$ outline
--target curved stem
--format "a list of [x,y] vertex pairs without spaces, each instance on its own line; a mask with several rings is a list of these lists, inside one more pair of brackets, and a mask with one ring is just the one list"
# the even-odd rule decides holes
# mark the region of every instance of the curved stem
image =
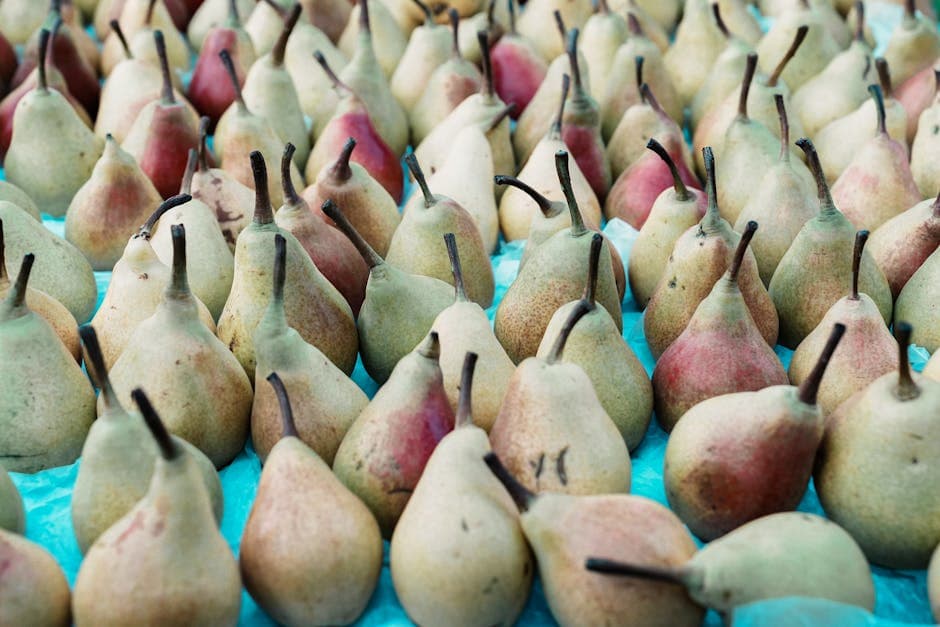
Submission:
[[93,382],[101,391],[101,398],[107,411],[113,408],[120,409],[121,405],[114,391],[110,381],[95,329],[89,323],[79,327],[78,332],[85,349],[85,359],[86,367]]
[[735,252],[729,271],[729,278],[732,283],[736,283],[740,269],[742,264],[748,247],[758,227],[758,223],[752,220],[747,223],[745,230],[742,234]]
[[668,583],[676,584],[684,587],[688,584],[681,570],[667,567],[630,564],[602,558],[590,557],[585,560],[585,568],[590,571],[607,575],[627,576]]
[[209,170],[208,159],[208,151],[207,144],[208,130],[212,120],[207,116],[202,116],[200,119],[199,132],[200,136],[200,140],[198,148],[198,168],[200,172],[204,173]]
[[150,215],[145,223],[140,228],[137,235],[149,240],[154,227],[159,219],[167,212],[171,209],[189,202],[193,198],[188,194],[179,194],[168,199],[162,202],[154,212]]
[[156,442],[163,458],[169,462],[183,455],[183,449],[173,440],[159,416],[154,409],[149,400],[141,388],[136,388],[131,392],[131,396]]
[[754,52],[747,55],[745,70],[739,95],[738,110],[738,118],[747,119],[747,101],[751,84],[757,67],[757,56]]
[[233,88],[235,95],[235,100],[240,111],[245,112],[248,110],[242,94],[241,85],[236,72],[230,53],[227,49],[223,49],[219,54]]
[[811,140],[807,138],[801,138],[796,143],[803,151],[807,158],[807,162],[814,177],[817,185],[817,192],[821,207],[823,211],[835,209],[831,196],[829,187],[819,160],[818,154]]
[[46,63],[48,55],[50,36],[50,32],[45,29],[40,30],[37,71],[38,69],[38,82],[37,89],[44,92],[48,91]]
[[198,155],[196,149],[190,148],[188,152],[188,158],[181,183],[180,194],[191,194],[192,183],[192,179],[195,172],[198,159]]
[[435,205],[436,201],[428,186],[424,175],[413,151],[404,158],[405,162],[414,178],[421,190],[423,195],[425,208],[430,208]]
[[852,281],[851,288],[850,299],[855,300],[859,300],[859,281],[860,267],[863,250],[869,236],[869,231],[865,230],[861,230],[856,233],[855,245],[853,252]]
[[674,161],[664,147],[655,139],[652,138],[647,143],[646,147],[656,153],[665,163],[669,169],[673,178],[674,192],[677,200],[684,202],[689,200],[692,196],[682,180]]
[[913,380],[909,361],[908,348],[911,342],[912,331],[912,327],[909,323],[902,321],[895,323],[894,330],[896,340],[898,344],[899,354],[899,373],[898,385],[895,392],[898,399],[902,401],[912,400],[916,398],[920,395],[920,389]]
[[16,280],[6,298],[7,302],[10,304],[11,308],[17,308],[23,306],[24,303],[29,279],[35,258],[34,253],[29,253],[24,256]]
[[553,364],[557,362],[561,359],[565,345],[570,335],[577,323],[581,318],[593,309],[586,300],[579,300],[566,319],[546,359],[547,364]]
[[302,199],[297,193],[292,180],[291,165],[293,156],[295,151],[295,147],[292,143],[288,142],[283,153],[281,163],[281,175],[282,191],[287,204],[296,206],[302,203]]
[[531,197],[535,202],[544,216],[547,218],[552,217],[553,205],[548,199],[526,183],[515,177],[504,175],[498,175],[494,177],[494,182],[498,185],[509,185],[519,189]]
[[706,213],[700,224],[703,229],[707,228],[712,229],[717,228],[721,219],[717,201],[717,195],[715,169],[715,165],[713,152],[710,146],[703,147],[703,157],[706,174],[706,186],[707,206]]
[[562,75],[562,85],[561,94],[558,112],[552,126],[552,132],[560,135],[562,128],[565,106],[570,87],[570,78],[567,73]]
[[582,300],[588,303],[591,311],[596,308],[596,290],[598,278],[599,260],[601,251],[603,244],[603,236],[599,233],[593,233],[589,255],[588,278]]
[[272,372],[266,379],[273,389],[279,403],[282,423],[282,438],[291,437],[300,437],[297,430],[289,397],[286,388],[279,376],[276,372]]
[[537,495],[530,491],[517,480],[502,463],[495,453],[490,452],[484,455],[483,459],[490,470],[503,486],[521,511],[527,511],[537,497]]
[[455,429],[464,426],[472,425],[472,384],[473,376],[478,357],[477,353],[473,352],[467,352],[465,356],[462,368],[457,408],[455,419]]
[[875,61],[876,68],[879,78],[879,82],[884,98],[893,98],[893,87],[888,62],[883,58],[878,57]]
[[156,4],[156,0],[149,0],[145,17],[144,24],[149,27],[152,23],[152,20]]
[[447,233],[443,235],[454,279],[455,291],[455,300],[458,302],[466,302],[469,300],[466,294],[458,248],[457,247],[455,235],[452,233]]
[[253,217],[253,223],[261,225],[273,223],[274,219],[269,193],[267,172],[266,165],[263,155],[257,150],[250,153],[250,159],[255,188],[255,205]]
[[162,78],[162,83],[161,102],[165,105],[172,105],[176,103],[171,77],[171,73],[168,60],[163,33],[159,30],[155,30],[153,34],[157,53],[159,59]]
[[779,158],[781,162],[789,162],[790,154],[789,145],[790,137],[789,124],[783,95],[778,93],[774,95],[775,104],[778,114],[778,118],[780,126],[780,139],[781,145]]
[[647,83],[643,83],[640,87],[641,98],[662,118],[671,119],[668,114],[663,108]]
[[718,2],[714,2],[712,5],[712,12],[717,26],[726,39],[731,39],[732,35],[726,25],[721,14],[720,7]]
[[567,42],[567,30],[563,20],[563,18],[559,10],[553,11],[553,15],[556,27],[561,37],[563,46],[566,46]]
[[339,155],[330,168],[329,173],[332,178],[341,183],[349,180],[352,176],[352,171],[350,165],[350,161],[351,155],[357,144],[356,140],[350,136],[345,143]]
[[566,199],[571,219],[571,231],[572,235],[577,236],[587,232],[572,186],[569,168],[569,156],[567,151],[560,150],[555,153],[555,158],[556,172],[558,176],[561,187]]
[[488,134],[497,128],[503,121],[507,117],[511,115],[516,108],[515,103],[509,103],[498,112],[485,130],[484,134]]
[[351,224],[338,208],[334,201],[328,199],[323,204],[321,209],[348,238],[356,248],[366,263],[371,269],[384,264],[385,262],[365,240]]
[[112,19],[109,23],[111,30],[117,37],[121,45],[127,59],[134,59],[133,54],[128,44],[127,40],[117,19]]
[[317,50],[312,54],[325,73],[335,89],[342,91],[348,94],[352,94],[353,90],[340,79],[336,73],[332,70],[324,56],[320,50]]
[[809,405],[816,405],[818,389],[824,373],[827,367],[831,357],[838,345],[846,329],[845,325],[840,323],[836,323],[823,350],[814,367],[808,376],[798,388],[798,399],[803,403]]
[[283,28],[271,51],[272,63],[274,67],[283,67],[284,59],[287,44],[290,36],[300,16],[302,8],[299,3],[294,5],[290,12],[285,19]]
[[874,100],[877,114],[877,132],[881,135],[887,135],[885,106],[883,96],[881,89],[878,85],[873,84],[868,86],[868,90]]
[[775,87],[782,73],[790,61],[795,55],[798,50],[805,39],[809,27],[806,25],[801,25],[797,30],[793,41],[784,56],[777,65],[773,71],[767,82],[768,87]]

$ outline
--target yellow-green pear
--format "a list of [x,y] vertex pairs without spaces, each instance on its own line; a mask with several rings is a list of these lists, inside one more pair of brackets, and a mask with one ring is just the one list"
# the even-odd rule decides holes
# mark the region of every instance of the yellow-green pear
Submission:
[[0,528],[0,560],[4,565],[3,584],[0,588],[0,625],[40,625],[52,627],[67,627],[72,624],[71,618],[69,585],[61,568],[54,557],[43,547],[13,532]]

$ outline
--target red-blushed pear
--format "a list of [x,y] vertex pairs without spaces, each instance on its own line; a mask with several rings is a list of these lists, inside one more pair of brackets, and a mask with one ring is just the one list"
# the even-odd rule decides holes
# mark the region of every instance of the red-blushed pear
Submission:
[[666,350],[657,361],[652,379],[657,420],[664,430],[671,431],[686,412],[702,401],[726,394],[760,390],[775,385],[788,384],[787,374],[774,351],[763,338],[750,313],[737,284],[737,278],[747,247],[757,228],[757,222],[751,222],[741,237],[729,269],[715,284],[710,293],[698,306],[684,331]]
[[236,99],[236,94],[231,81],[227,79],[226,68],[219,55],[220,51],[227,50],[232,60],[240,86],[244,85],[246,75],[256,59],[252,43],[246,32],[241,27],[236,0],[229,0],[229,15],[226,22],[211,29],[203,42],[188,89],[188,95],[191,102],[201,114],[209,117],[215,125]]
[[801,28],[808,28],[806,45],[801,47],[780,77],[793,91],[823,70],[828,64],[843,48],[833,37],[826,24],[822,15],[811,8],[808,2],[802,0],[793,7],[779,16],[768,31],[756,45],[756,52],[760,55],[762,71],[768,72],[773,70],[773,64],[780,56],[780,52],[789,46],[795,32]]
[[389,80],[389,89],[407,114],[411,111],[427,87],[430,77],[436,69],[450,57],[453,38],[451,29],[436,22],[434,12],[421,0],[411,0],[420,7],[425,16],[424,23],[415,28],[410,34],[408,43]]
[[10,81],[16,71],[18,63],[18,59],[14,48],[6,37],[0,31],[0,94],[5,95],[10,87]]
[[275,221],[279,227],[293,234],[304,248],[314,263],[327,280],[335,286],[350,305],[354,316],[358,315],[364,296],[369,274],[368,268],[356,249],[344,234],[326,222],[321,214],[314,212],[303,198],[297,194],[291,179],[290,165],[293,157],[294,146],[288,142],[281,163],[281,179],[285,203],[276,212]]
[[7,566],[5,573],[6,584],[0,591],[0,621],[13,625],[50,625],[63,626],[71,624],[70,589],[64,574],[55,557],[39,544],[33,542],[16,532],[0,528],[0,557]]
[[825,427],[824,414],[817,404],[817,392],[829,360],[846,330],[838,322],[832,329],[812,372],[800,386],[776,385],[755,391],[727,394],[699,402],[681,417],[670,435],[664,459],[664,479],[667,498],[671,507],[695,535],[705,541],[714,540],[757,518],[795,509],[805,493]]
[[891,289],[892,296],[896,299],[907,282],[928,257],[940,246],[940,194],[936,198],[924,200],[881,225],[871,236],[867,249],[878,266],[884,273]]
[[323,213],[321,208],[328,199],[344,207],[344,215],[363,238],[380,256],[386,253],[393,234],[401,220],[397,204],[382,185],[374,179],[364,167],[350,159],[358,142],[350,136],[333,164],[321,169],[319,176],[302,194],[312,211],[322,216],[328,224],[334,225],[332,218]]
[[421,343],[399,361],[389,377],[350,428],[337,451],[333,466],[334,474],[368,506],[378,521],[384,538],[390,537],[438,442],[454,428],[454,413],[448,401],[439,364],[439,343],[437,333],[431,331]]
[[194,51],[199,54],[210,38],[215,28],[229,26],[233,11],[240,15],[246,15],[250,13],[255,4],[255,0],[202,0],[197,8],[183,31]]
[[[652,352],[657,358],[682,334],[699,305],[711,292],[716,282],[724,275],[734,256],[740,237],[720,214],[715,186],[715,164],[711,149],[706,147],[705,158],[707,176],[706,185],[708,204],[706,212],[698,224],[688,229],[677,239],[662,275],[649,301],[644,317],[644,332]],[[778,332],[778,320],[776,310],[760,279],[754,254],[747,249],[736,282],[755,322],[768,346],[775,346]]]
[[940,304],[934,297],[934,290],[940,278],[940,249],[936,249],[921,265],[908,281],[898,296],[894,311],[895,320],[909,320],[920,326],[914,327],[913,342],[932,353],[940,352]]
[[[911,144],[910,168],[915,181],[922,195],[927,198],[934,196],[940,184],[940,167],[937,163],[940,152],[940,130],[935,134],[933,130],[940,127],[940,98],[935,94],[928,107],[924,108],[917,121],[917,129]],[[936,75],[940,82],[940,70]]]
[[935,21],[924,14],[918,15],[914,0],[904,0],[905,10],[902,20],[890,35],[884,56],[891,66],[899,82],[905,81],[919,71],[935,63],[940,54],[940,36],[937,32]]
[[[618,13],[611,10],[606,0],[598,0],[597,11],[589,17],[581,32],[582,41],[590,41],[592,45],[583,47],[582,52],[587,63],[584,70],[588,77],[588,83],[591,87],[590,94],[596,103],[601,102],[617,49],[624,43],[628,35],[626,18]],[[665,43],[668,48],[668,38]]]
[[199,144],[198,118],[193,110],[175,98],[162,31],[153,32],[154,39],[161,62],[161,69],[163,76],[163,90],[160,98],[151,102],[141,110],[121,147],[132,156],[151,180],[163,198],[168,198],[178,192],[186,169],[187,154],[190,149],[197,149]]
[[895,96],[902,106],[907,116],[907,131],[906,136],[908,143],[912,143],[916,136],[919,125],[919,119],[924,110],[931,106],[935,100],[940,82],[940,67],[933,65],[922,70],[902,83],[895,91]]
[[342,154],[349,138],[353,138],[358,149],[349,159],[361,165],[392,197],[397,205],[402,199],[403,173],[399,159],[378,132],[363,101],[355,91],[337,77],[328,64],[323,54],[318,51],[314,54],[317,61],[330,78],[335,89],[341,94],[340,101],[325,128],[319,133],[305,168],[307,180],[313,181],[318,179],[322,171]]
[[631,249],[629,260],[628,276],[632,295],[639,307],[645,308],[662,275],[677,239],[690,228],[697,224],[705,214],[707,207],[706,195],[701,190],[687,187],[681,177],[675,162],[666,149],[656,139],[651,138],[646,147],[655,152],[666,164],[672,176],[673,186],[664,190],[657,198]]
[[870,85],[869,90],[875,102],[878,114],[877,134],[862,147],[836,181],[832,188],[833,200],[845,215],[857,228],[872,230],[919,202],[922,197],[912,174],[905,145],[891,138],[886,129],[884,99],[879,85]]
[[491,59],[495,91],[504,102],[516,105],[514,117],[518,118],[526,108],[546,76],[548,65],[530,41],[516,32],[515,0],[507,0],[510,19],[509,30],[491,48]]

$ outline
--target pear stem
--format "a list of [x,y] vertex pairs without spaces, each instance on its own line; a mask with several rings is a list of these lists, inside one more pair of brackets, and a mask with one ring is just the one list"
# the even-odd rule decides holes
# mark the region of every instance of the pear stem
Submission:
[[455,285],[455,300],[458,302],[466,302],[469,300],[465,291],[465,287],[463,277],[461,264],[455,236],[453,233],[447,233],[443,235],[450,262]]
[[258,150],[250,152],[250,159],[255,187],[255,205],[253,217],[253,223],[261,225],[273,223],[274,219],[269,192],[266,164],[263,156]]
[[145,17],[144,24],[148,26],[152,25],[152,19],[156,4],[156,0],[149,0]]
[[187,272],[186,240],[185,235],[185,228],[183,224],[175,224],[171,226],[171,233],[173,248],[171,282],[167,289],[168,293],[179,294],[184,294],[189,292]]
[[453,54],[456,59],[464,59],[459,44],[459,14],[455,8],[449,8],[448,15],[451,27],[452,37],[452,50]]
[[277,233],[274,240],[275,246],[275,252],[273,272],[273,278],[272,301],[278,303],[283,303],[284,288],[286,279],[286,240],[281,233]]
[[495,90],[494,79],[490,55],[490,46],[487,32],[482,30],[477,32],[478,43],[481,51],[482,64],[484,77],[483,90],[483,94],[489,98],[493,98],[495,94]]
[[192,184],[192,179],[195,172],[198,159],[198,155],[196,149],[190,148],[188,152],[188,158],[182,181],[181,180],[180,194],[191,194]]
[[671,119],[658,101],[647,82],[640,85],[640,91],[641,97],[647,105],[651,107],[660,117]]
[[351,94],[354,93],[352,89],[342,81],[329,65],[327,61],[320,50],[317,50],[312,54],[325,73],[335,89]]
[[425,16],[425,26],[431,27],[434,23],[434,18],[433,14],[428,5],[420,0],[412,0],[419,8]]
[[171,73],[165,45],[163,33],[159,30],[155,30],[153,34],[157,53],[159,59],[162,78],[162,85],[161,100],[163,105],[172,105],[176,103],[171,77]]
[[630,34],[638,36],[642,36],[645,34],[641,25],[636,15],[632,12],[627,12],[627,24]]
[[272,387],[279,403],[282,423],[282,438],[293,437],[300,438],[299,434],[297,430],[289,397],[282,380],[276,372],[273,372],[265,378]]
[[409,153],[404,159],[407,166],[421,189],[424,199],[425,208],[430,208],[434,206],[436,201],[428,186],[424,175],[414,153]]
[[40,30],[39,47],[39,55],[37,67],[38,73],[38,89],[44,92],[48,91],[48,87],[46,69],[46,61],[48,54],[50,36],[50,32],[45,29]]
[[571,333],[579,320],[593,309],[585,300],[579,300],[565,321],[545,361],[550,365],[557,362],[561,359],[565,345]]
[[339,208],[333,200],[327,199],[322,205],[321,209],[348,238],[356,248],[370,269],[385,264],[384,260],[365,240],[342,213]]
[[646,102],[646,96],[643,91],[641,86],[644,84],[643,77],[643,71],[645,60],[643,56],[639,55],[634,58],[636,85],[642,101]]
[[132,400],[135,402],[159,448],[162,456],[166,461],[172,461],[183,454],[182,448],[173,440],[159,416],[154,409],[149,400],[141,388],[136,388],[131,393]]
[[881,89],[878,85],[873,84],[868,86],[868,90],[872,97],[875,103],[877,115],[877,132],[881,135],[887,135],[886,122],[886,114],[883,96]]
[[567,43],[567,29],[564,23],[563,18],[559,10],[554,10],[553,15],[556,27],[562,39],[562,44],[564,47]]
[[244,101],[240,83],[230,53],[227,49],[223,49],[219,54],[233,88],[235,95],[235,100],[240,111],[244,112],[248,111],[247,105]]
[[515,4],[514,0],[507,0],[509,20],[510,26],[509,33],[514,36],[517,35],[516,24],[516,15]]
[[358,22],[360,30],[360,35],[364,35],[370,41],[372,36],[370,20],[369,9],[367,0],[359,0],[360,13]]
[[744,119],[748,119],[747,106],[747,101],[751,84],[757,67],[757,57],[756,53],[751,53],[747,55],[745,71],[739,95],[738,110],[738,117]]
[[856,11],[856,26],[854,36],[854,40],[860,42],[865,42],[865,10],[864,1],[859,0],[854,3],[854,7]]
[[917,398],[920,394],[920,389],[913,380],[909,361],[908,348],[911,342],[912,330],[912,326],[908,322],[901,321],[895,323],[894,328],[895,337],[898,344],[899,354],[899,372],[898,385],[896,389],[895,394],[900,401],[908,401]]
[[706,186],[707,206],[706,213],[701,222],[701,226],[703,230],[706,228],[713,229],[717,228],[721,219],[717,199],[715,165],[713,152],[710,146],[703,147],[703,157],[706,174]]
[[140,228],[137,235],[149,240],[153,229],[159,219],[172,208],[185,204],[191,200],[192,196],[188,194],[181,194],[172,197],[162,202],[154,212],[149,216],[147,220]]
[[776,87],[779,79],[788,64],[795,55],[805,39],[808,32],[809,27],[804,24],[797,29],[793,42],[783,57],[774,69],[767,82],[767,87]]
[[240,26],[240,18],[239,14],[236,0],[229,0],[228,7],[228,18],[230,23],[235,27]]
[[806,155],[808,164],[817,184],[817,192],[822,211],[832,211],[836,210],[832,200],[830,190],[821,166],[819,159],[818,154],[812,141],[807,138],[802,138],[796,141],[797,146],[801,148]]
[[782,94],[777,93],[774,96],[775,103],[778,114],[778,118],[780,126],[780,136],[781,146],[779,158],[781,162],[788,163],[790,156],[789,144],[790,140],[790,131],[788,118],[786,110],[784,98]]
[[598,278],[599,260],[601,251],[603,244],[603,236],[599,233],[595,233],[592,237],[591,246],[589,256],[588,276],[586,285],[582,300],[586,302],[592,311],[596,308],[596,289]]
[[674,161],[664,147],[655,139],[651,138],[648,142],[646,147],[656,153],[665,163],[669,169],[673,178],[675,198],[683,203],[691,199],[691,195],[681,178]]
[[503,464],[495,453],[491,452],[484,455],[483,459],[490,470],[507,491],[521,512],[527,511],[537,497],[537,495],[530,491],[517,480]]
[[552,132],[560,135],[562,127],[565,107],[570,85],[570,77],[566,72],[562,77],[562,85],[560,102],[557,115],[552,125]]
[[199,131],[200,135],[200,140],[198,148],[198,168],[200,172],[204,173],[209,170],[208,159],[208,151],[207,144],[208,130],[212,120],[207,116],[202,116],[200,119]]
[[841,323],[836,323],[833,328],[826,344],[814,367],[808,376],[798,388],[798,400],[803,403],[809,405],[816,405],[818,390],[824,374],[829,362],[841,339],[846,329],[845,325]]
[[598,0],[598,5],[599,13],[603,15],[610,15],[611,12],[608,4],[606,0]]
[[7,272],[5,266],[5,246],[4,235],[3,222],[4,221],[0,220],[0,282],[8,279]]
[[736,283],[739,273],[742,264],[748,247],[758,227],[758,223],[752,220],[747,223],[745,230],[742,234],[735,252],[729,271],[729,278],[732,283]]
[[292,180],[291,168],[292,160],[295,151],[295,147],[292,143],[288,142],[285,147],[282,157],[281,164],[281,177],[282,189],[286,204],[293,205],[299,205],[302,201],[296,190]]
[[455,419],[455,428],[472,425],[472,382],[476,364],[478,359],[477,353],[473,352],[467,352],[462,367],[457,409]]
[[134,59],[133,54],[128,44],[127,40],[117,19],[112,19],[109,23],[112,32],[113,32],[120,42],[126,57],[129,59]]
[[717,26],[726,39],[731,39],[732,35],[726,25],[721,14],[719,3],[716,2],[712,4],[712,12]]
[[[494,177],[494,182],[498,185],[509,185],[519,189],[531,197],[538,206],[543,215],[550,219],[553,208],[552,204],[548,199],[526,183],[514,177],[505,175],[498,175]],[[940,196],[938,196],[938,203],[940,203]]]
[[577,48],[579,33],[579,29],[573,28],[569,33],[567,39],[567,54],[569,58],[569,63],[572,74],[574,90],[576,94],[580,94],[583,90],[582,79],[577,54]]
[[101,397],[106,410],[114,408],[120,409],[121,405],[114,391],[109,378],[95,329],[89,324],[79,326],[78,331],[85,349],[85,357],[86,367],[93,382],[101,391]]
[[440,355],[440,345],[438,332],[431,330],[422,342],[415,349],[419,354],[428,359],[438,360]]
[[916,17],[916,7],[915,0],[905,0],[905,17],[912,19]]
[[585,562],[585,568],[590,571],[607,575],[627,576],[680,585],[684,587],[688,584],[679,569],[665,567],[630,564],[602,558],[588,557]]
[[34,253],[29,253],[24,256],[18,275],[15,282],[10,292],[6,298],[12,308],[17,308],[23,306],[25,299],[28,283],[31,271],[35,258]]
[[879,82],[884,98],[893,98],[893,86],[890,73],[890,69],[887,61],[883,58],[877,58],[875,61],[876,68],[879,78]]
[[330,175],[339,182],[344,182],[349,180],[352,176],[352,171],[350,165],[350,161],[351,155],[356,146],[356,141],[353,137],[349,137],[343,147],[340,154],[329,170]]
[[298,20],[302,10],[300,3],[294,5],[284,21],[284,26],[276,42],[271,51],[271,57],[273,66],[278,68],[283,66],[286,47],[290,36]]
[[555,159],[556,171],[567,202],[569,211],[571,218],[571,234],[574,236],[579,236],[587,231],[582,218],[572,186],[568,160],[569,156],[567,151],[560,150],[555,153]]
[[504,119],[512,114],[516,107],[515,103],[509,103],[496,114],[486,129],[485,134],[493,131],[502,123]]
[[853,254],[852,279],[850,299],[855,301],[859,300],[859,282],[860,268],[863,250],[869,236],[869,231],[865,230],[861,230],[856,233],[855,244]]

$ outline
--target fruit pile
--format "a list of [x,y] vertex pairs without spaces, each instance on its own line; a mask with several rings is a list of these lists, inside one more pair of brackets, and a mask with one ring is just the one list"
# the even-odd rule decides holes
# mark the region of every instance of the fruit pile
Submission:
[[[754,601],[803,596],[874,609],[873,566],[917,570],[918,598],[940,620],[940,52],[940,32],[930,7],[910,1],[878,57],[862,1],[745,0],[548,0],[430,3],[410,0],[72,0],[0,2],[0,347],[0,625],[237,624],[245,590],[270,618],[288,625],[353,624],[369,604],[387,560],[397,600],[417,625],[511,624],[519,620],[538,575],[550,613],[559,624],[698,625],[710,608],[726,616]],[[83,557],[72,587],[47,549],[24,538],[25,508],[16,486],[65,466],[76,470],[68,489],[72,534]],[[245,456],[263,466],[235,554],[223,535],[222,473]],[[653,437],[663,440],[656,478],[667,506],[631,492],[634,459]],[[526,244],[511,283],[495,272],[492,256]],[[642,309],[642,360],[625,339],[632,305]],[[808,492],[817,494],[826,517],[795,511]],[[919,374],[910,365],[912,344],[935,354]],[[629,248],[609,237],[618,224],[636,234]],[[95,271],[108,278],[100,296]]]

